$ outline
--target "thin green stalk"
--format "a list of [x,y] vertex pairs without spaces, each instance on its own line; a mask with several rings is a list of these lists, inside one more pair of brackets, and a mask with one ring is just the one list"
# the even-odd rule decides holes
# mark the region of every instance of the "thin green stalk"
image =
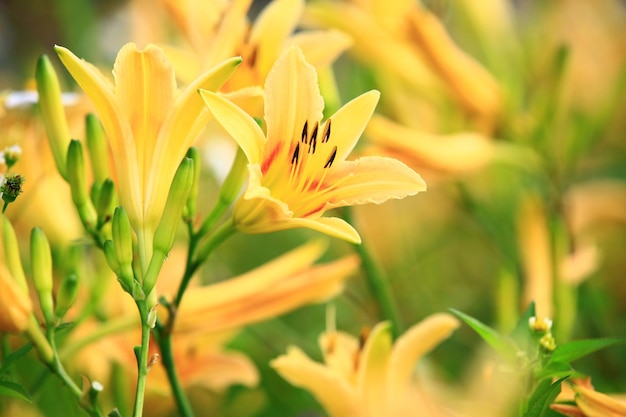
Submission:
[[137,356],[137,365],[138,371],[136,391],[133,414],[134,417],[141,417],[143,413],[144,403],[144,397],[146,384],[146,380],[148,372],[148,359],[149,348],[151,329],[148,322],[148,316],[149,312],[147,304],[145,300],[139,300],[137,304],[141,319],[141,327],[142,331],[141,340],[141,344],[139,347],[139,353]]

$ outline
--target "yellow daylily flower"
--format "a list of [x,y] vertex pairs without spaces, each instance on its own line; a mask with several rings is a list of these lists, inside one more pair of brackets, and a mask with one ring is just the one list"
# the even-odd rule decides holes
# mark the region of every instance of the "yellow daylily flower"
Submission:
[[381,417],[426,415],[433,416],[449,415],[441,405],[437,406],[435,397],[413,379],[414,366],[417,361],[451,334],[459,325],[459,321],[447,313],[433,315],[413,326],[393,344],[389,323],[381,323],[375,326],[365,340],[360,341],[350,335],[339,332],[325,332],[320,339],[325,365],[312,360],[301,350],[294,346],[289,347],[287,353],[271,361],[271,366],[284,378],[292,384],[306,389],[312,393],[331,417],[349,416],[360,417],[376,416]]
[[[591,383],[591,378],[577,378],[561,384],[561,393],[557,398],[556,402],[550,406],[551,409],[567,416],[576,417],[626,417],[626,399],[622,396],[609,395],[596,391]],[[575,405],[565,404],[559,403],[562,401],[571,401],[575,400]]]
[[320,265],[312,265],[324,252],[326,245],[319,241],[312,241],[250,272],[222,282],[203,287],[190,288],[185,295],[184,301],[178,309],[174,334],[201,332],[213,332],[237,328],[276,316],[305,304],[321,302],[334,296],[342,290],[344,281],[358,269],[359,261],[355,256],[348,256],[332,262]]
[[217,90],[241,62],[239,57],[228,59],[199,77],[182,92],[177,90],[173,68],[163,50],[151,44],[141,51],[132,43],[128,43],[120,50],[116,59],[113,71],[115,83],[106,78],[92,65],[80,59],[67,49],[59,46],[54,47],[61,60],[77,82],[93,102],[106,132],[116,170],[118,187],[121,203],[127,210],[131,223],[137,232],[150,237],[161,217],[174,174],[183,157],[210,117],[197,93],[198,88]]
[[262,233],[291,228],[306,227],[353,242],[361,242],[358,232],[343,219],[322,217],[323,213],[330,208],[369,203],[380,203],[393,198],[402,198],[426,190],[426,184],[419,175],[402,163],[394,159],[379,157],[365,157],[352,161],[346,161],[372,114],[379,98],[378,91],[367,92],[348,103],[327,120],[321,121],[324,102],[320,93],[315,69],[306,62],[299,47],[291,47],[277,60],[265,83],[265,133],[252,117],[223,97],[208,91],[200,91],[206,104],[217,120],[240,146],[248,158],[249,181],[247,190],[234,206],[234,223],[241,230],[248,233]]
[[27,329],[33,311],[32,303],[27,292],[22,289],[14,279],[4,263],[0,263],[0,332],[19,333]]

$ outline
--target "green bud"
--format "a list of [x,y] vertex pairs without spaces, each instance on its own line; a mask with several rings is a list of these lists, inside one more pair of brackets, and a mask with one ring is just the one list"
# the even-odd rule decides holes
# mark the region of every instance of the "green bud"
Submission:
[[14,202],[18,196],[22,193],[22,186],[25,181],[24,177],[19,174],[10,173],[5,177],[3,182],[0,187],[0,191],[2,194],[2,199],[5,203],[5,205]]
[[109,266],[114,273],[118,274],[120,270],[120,266],[117,257],[115,246],[112,240],[106,240],[103,245],[103,249],[106,261]]
[[55,314],[59,319],[63,317],[69,309],[69,308],[73,306],[78,294],[79,284],[78,276],[74,273],[70,273],[63,280],[57,293]]
[[112,223],[112,234],[117,260],[120,266],[121,267],[132,264],[133,258],[133,248],[132,231],[129,219],[126,210],[121,206],[115,208]]
[[186,208],[186,217],[191,220],[193,219],[196,213],[197,198],[199,190],[199,181],[201,164],[200,163],[200,154],[197,148],[191,147],[188,151],[186,156],[194,161],[193,180],[192,186],[187,199]]
[[144,291],[147,295],[152,291],[162,264],[174,243],[176,232],[178,228],[186,202],[193,184],[194,166],[194,162],[191,158],[185,157],[179,166],[171,185],[163,214],[154,234],[153,243],[153,254],[147,271],[144,278]]
[[236,155],[230,170],[220,190],[220,201],[225,204],[231,204],[238,196],[247,177],[248,173],[247,167],[248,163],[247,157],[240,147],[237,149]]
[[94,201],[96,205],[96,210],[98,217],[98,225],[101,226],[110,220],[112,214],[115,201],[115,185],[111,179],[107,178],[101,184],[98,190],[96,198]]
[[49,243],[42,229],[37,227],[32,230],[31,235],[31,262],[34,285],[39,297],[40,304],[46,323],[52,323],[55,319],[54,313],[52,291],[53,285],[52,264],[51,253]]
[[102,125],[95,115],[89,113],[86,117],[86,144],[91,164],[94,180],[94,182],[101,183],[111,176],[109,171],[107,146],[105,134]]
[[16,235],[11,223],[6,216],[2,215],[2,234],[4,254],[4,261],[9,271],[21,289],[27,293],[28,293],[28,286],[22,265],[20,256],[18,243]]
[[83,225],[88,229],[94,228],[97,223],[97,214],[87,192],[84,155],[81,142],[77,140],[71,140],[69,146],[67,153],[67,160],[66,173],[68,182],[71,188],[72,199],[77,209]]
[[55,71],[50,61],[46,55],[41,55],[37,62],[36,71],[36,76],[37,88],[39,96],[39,106],[45,126],[47,135],[57,168],[62,177],[67,179],[66,170],[66,152],[70,139],[70,134],[61,97],[61,91],[58,79]]

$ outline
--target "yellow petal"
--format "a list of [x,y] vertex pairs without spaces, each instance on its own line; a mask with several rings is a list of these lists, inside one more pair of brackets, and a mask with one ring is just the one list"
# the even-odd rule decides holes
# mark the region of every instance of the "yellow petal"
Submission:
[[285,222],[280,226],[284,226],[280,229],[273,229],[276,230],[280,230],[284,229],[305,227],[325,234],[334,237],[353,243],[360,244],[361,240],[359,233],[351,225],[341,218],[331,217],[321,217],[316,219],[302,218],[295,218]]
[[18,333],[24,331],[28,326],[32,311],[32,303],[26,292],[22,290],[6,268],[4,264],[0,264],[0,332]]
[[295,45],[302,49],[304,55],[307,61],[319,70],[331,65],[338,57],[352,45],[352,41],[350,37],[344,33],[337,30],[321,30],[319,31],[305,31],[296,33],[287,40],[286,46]]
[[261,154],[265,141],[265,135],[255,120],[239,107],[225,98],[207,90],[200,90],[200,94],[209,110],[216,119],[238,144],[242,149],[251,163],[261,163]]
[[439,313],[430,316],[413,326],[400,337],[395,343],[392,351],[388,369],[387,390],[392,402],[394,397],[398,402],[403,397],[409,385],[414,368],[418,360],[430,351],[450,335],[460,324],[458,320],[449,314]]
[[256,55],[256,60],[255,65],[261,74],[267,74],[274,62],[279,56],[285,41],[288,37],[295,29],[304,9],[304,0],[276,0],[268,3],[257,18],[252,28],[250,35],[250,42],[255,49]]
[[325,363],[331,368],[342,375],[345,379],[356,386],[356,370],[355,361],[358,359],[356,355],[359,350],[359,340],[351,334],[338,331],[324,332],[320,337],[319,344],[321,348]]
[[343,161],[351,152],[355,146],[372,116],[379,99],[380,93],[374,89],[355,98],[343,106],[331,117],[332,123],[330,138],[329,142],[337,146],[336,161]]
[[310,391],[323,406],[330,417],[367,417],[360,406],[360,401],[354,389],[338,374],[332,370],[311,360],[298,347],[290,346],[285,354],[271,361],[270,365],[284,378],[292,384]]
[[368,337],[359,357],[358,386],[360,393],[362,399],[366,405],[369,415],[376,416],[384,416],[388,408],[387,393],[386,389],[387,385],[387,370],[392,347],[391,326],[389,322],[384,322],[376,325],[372,330]]
[[287,49],[276,62],[267,77],[265,87],[266,96],[265,107],[265,119],[267,123],[267,141],[265,148],[264,160],[273,154],[275,149],[280,149],[283,154],[276,157],[285,161],[291,160],[285,155],[290,152],[289,146],[282,146],[286,143],[290,143],[294,136],[301,134],[305,122],[313,123],[322,119],[324,104],[317,81],[317,74],[314,68],[306,62],[301,50],[293,46]]
[[382,157],[362,157],[355,161],[345,161],[334,169],[328,176],[326,181],[331,185],[330,189],[320,194],[319,198],[328,202],[326,208],[372,203],[379,204],[391,199],[400,199],[426,190],[426,184],[419,174],[398,160]]

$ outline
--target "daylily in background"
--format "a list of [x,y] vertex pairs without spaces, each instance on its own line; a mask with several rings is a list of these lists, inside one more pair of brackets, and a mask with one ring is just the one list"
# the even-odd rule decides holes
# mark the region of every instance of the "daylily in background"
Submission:
[[301,350],[294,346],[289,347],[286,353],[271,362],[272,367],[287,381],[312,393],[331,417],[351,416],[356,417],[416,416],[420,415],[437,416],[449,415],[433,392],[429,392],[428,384],[420,384],[419,378],[414,378],[413,373],[416,362],[445,339],[459,326],[459,322],[450,315],[441,313],[430,316],[411,328],[393,344],[389,323],[380,323],[360,340],[342,332],[328,331],[321,336],[320,342],[325,364],[313,361]]
[[353,242],[361,242],[358,232],[344,220],[334,217],[321,217],[325,211],[332,208],[369,203],[381,203],[392,198],[402,198],[426,190],[426,184],[419,175],[402,163],[394,159],[381,157],[363,157],[354,161],[346,161],[368,122],[378,101],[378,91],[367,92],[348,103],[327,120],[322,122],[324,102],[320,93],[315,69],[307,63],[300,49],[290,46],[277,61],[265,82],[265,130],[260,127],[254,119],[237,106],[220,95],[207,91],[200,91],[211,113],[240,146],[247,157],[249,174],[247,190],[235,204],[233,217],[235,226],[245,233],[265,233],[278,230],[305,227]]
[[[566,416],[573,417],[626,417],[626,398],[609,395],[596,391],[591,383],[591,378],[579,378],[564,382],[561,385],[561,393],[557,398],[555,403],[550,406],[550,408]],[[574,401],[576,404],[566,404],[561,402]]]
[[28,327],[31,317],[33,309],[32,303],[27,292],[20,287],[6,267],[4,263],[0,263],[0,331],[10,333],[19,333],[24,331]]
[[67,49],[59,46],[55,48],[61,60],[77,82],[94,103],[107,135],[116,171],[116,178],[121,205],[125,207],[133,227],[138,235],[140,251],[145,251],[148,260],[151,252],[152,236],[161,217],[174,174],[185,154],[207,122],[209,117],[196,90],[200,89],[217,90],[242,61],[238,58],[230,58],[199,77],[182,92],[177,91],[174,70],[164,51],[152,44],[140,51],[135,44],[129,43],[119,51],[113,70],[114,84],[92,65],[80,59]]

